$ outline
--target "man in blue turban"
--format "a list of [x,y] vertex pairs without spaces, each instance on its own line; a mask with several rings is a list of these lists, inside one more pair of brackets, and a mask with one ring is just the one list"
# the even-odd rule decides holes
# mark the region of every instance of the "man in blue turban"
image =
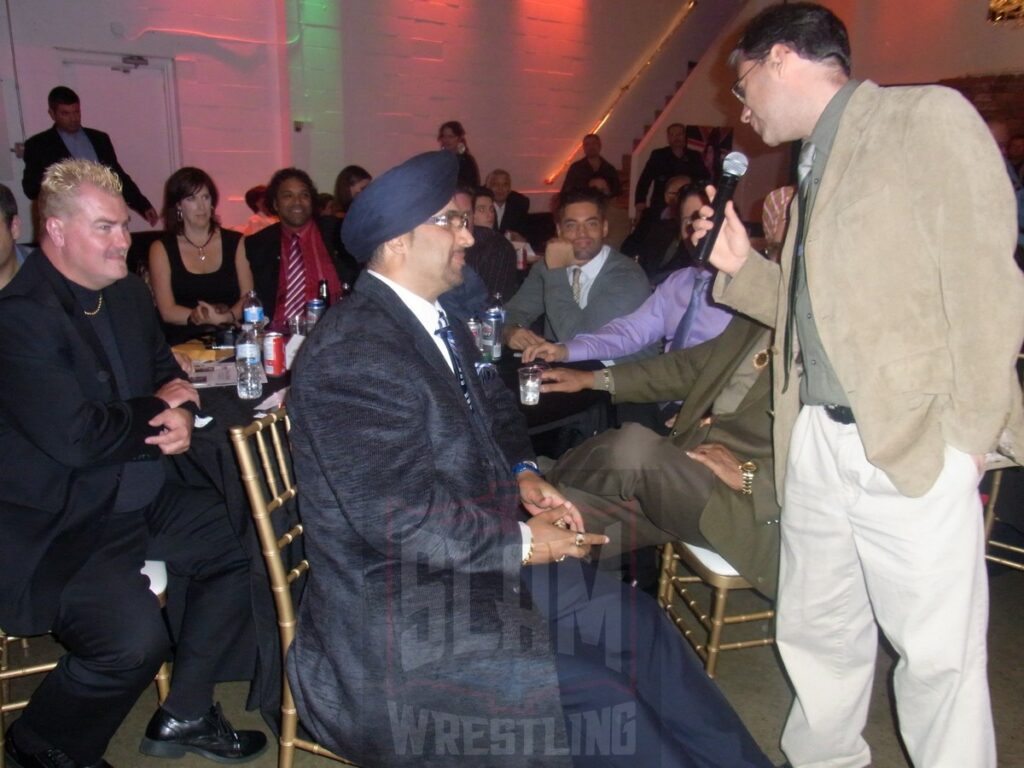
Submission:
[[344,229],[345,246],[367,265],[350,298],[329,310],[305,343],[295,369],[288,404],[293,452],[310,569],[287,669],[301,718],[319,742],[364,766],[768,766],[766,759],[653,600],[581,562],[591,546],[608,542],[605,536],[585,533],[579,513],[538,472],[523,419],[500,379],[477,377],[473,343],[462,325],[449,323],[436,297],[460,282],[465,249],[473,243],[468,217],[455,207],[457,158],[444,151],[419,155],[375,179],[352,205]]

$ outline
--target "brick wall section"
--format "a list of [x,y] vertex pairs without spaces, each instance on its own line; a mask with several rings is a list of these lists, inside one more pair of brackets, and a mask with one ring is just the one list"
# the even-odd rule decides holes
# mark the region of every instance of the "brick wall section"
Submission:
[[1007,124],[1011,135],[1024,134],[1024,74],[1012,74],[988,75],[955,78],[940,81],[940,84],[951,87],[963,93],[966,98],[971,101],[985,119],[1003,119]]

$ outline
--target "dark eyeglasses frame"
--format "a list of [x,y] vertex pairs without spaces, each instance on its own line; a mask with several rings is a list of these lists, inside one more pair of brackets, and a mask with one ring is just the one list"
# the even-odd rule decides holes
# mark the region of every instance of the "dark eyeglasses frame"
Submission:
[[755,61],[754,65],[735,81],[730,89],[732,94],[741,104],[746,105],[746,96],[745,91],[742,86],[742,82],[760,65],[766,61],[767,56],[759,58]]

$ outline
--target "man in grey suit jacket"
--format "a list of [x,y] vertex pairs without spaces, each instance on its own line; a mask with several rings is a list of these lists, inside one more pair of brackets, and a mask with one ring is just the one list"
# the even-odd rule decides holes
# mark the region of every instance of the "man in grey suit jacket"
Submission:
[[326,313],[300,352],[289,397],[293,448],[310,569],[288,665],[298,710],[317,739],[362,765],[468,766],[768,766],[764,757],[654,601],[580,562],[591,544],[606,543],[605,536],[584,533],[578,512],[538,473],[517,405],[493,371],[477,374],[475,347],[463,326],[449,327],[436,297],[459,282],[465,249],[473,243],[466,217],[453,208],[458,165],[455,155],[442,151],[417,156],[375,179],[352,204],[343,233],[347,250],[367,264],[352,296]]
[[1014,261],[1015,217],[1013,196],[997,149],[976,111],[956,92],[940,87],[886,88],[850,79],[850,49],[845,27],[830,11],[811,3],[768,7],[751,21],[732,54],[738,77],[732,91],[743,104],[742,117],[770,145],[801,139],[801,180],[779,266],[756,256],[731,205],[711,259],[721,271],[714,293],[721,301],[777,329],[773,360],[776,474],[783,507],[777,643],[797,696],[783,734],[782,746],[793,766],[864,766],[871,761],[863,736],[880,626],[901,657],[895,672],[897,707],[904,742],[915,765],[995,767],[995,748],[986,672],[987,589],[978,483],[985,453],[998,448],[1020,459],[1015,443],[1021,427],[1021,391],[1013,370],[1024,326],[1024,285]]
[[[511,349],[520,350],[544,342],[545,338],[534,333],[527,327],[542,315],[545,319],[544,336],[551,341],[565,341],[581,333],[593,332],[611,320],[632,312],[649,296],[650,288],[644,272],[634,261],[605,245],[608,229],[605,197],[594,190],[584,189],[564,194],[556,214],[559,237],[548,244],[544,259],[535,264],[523,284],[506,306],[505,342]],[[644,350],[651,355],[656,350]]]

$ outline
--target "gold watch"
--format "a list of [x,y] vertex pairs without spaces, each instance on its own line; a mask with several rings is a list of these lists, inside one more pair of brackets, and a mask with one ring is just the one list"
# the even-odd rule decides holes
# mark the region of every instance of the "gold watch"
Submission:
[[757,465],[752,461],[745,461],[738,466],[742,476],[742,484],[739,492],[743,495],[752,495],[753,490],[752,487],[753,481],[758,469]]

